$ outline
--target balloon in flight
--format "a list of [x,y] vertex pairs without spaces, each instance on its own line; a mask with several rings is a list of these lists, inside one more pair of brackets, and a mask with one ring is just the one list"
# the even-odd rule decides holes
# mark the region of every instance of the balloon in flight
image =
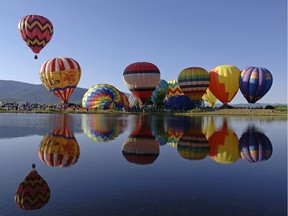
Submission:
[[52,38],[54,31],[53,26],[51,22],[48,18],[38,15],[28,15],[21,18],[18,24],[18,28],[20,32],[20,34],[22,38],[35,55],[34,58],[37,59],[37,54],[39,54],[42,49],[47,45]]

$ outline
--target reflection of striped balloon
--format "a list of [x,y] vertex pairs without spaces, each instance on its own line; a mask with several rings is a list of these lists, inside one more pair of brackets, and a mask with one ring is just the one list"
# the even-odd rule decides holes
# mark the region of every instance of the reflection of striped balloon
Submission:
[[152,136],[142,136],[141,134],[136,136],[130,135],[126,140],[122,147],[122,153],[126,160],[132,163],[140,164],[144,165],[153,163],[157,158],[159,154],[160,150],[158,141]]
[[24,210],[33,210],[42,208],[43,206],[47,204],[50,198],[50,189],[46,181],[40,176],[36,170],[32,170],[25,178],[20,184],[17,189],[15,194],[14,199],[18,207]]
[[41,68],[39,73],[40,79],[43,84],[50,92],[61,100],[65,103],[68,103],[68,100],[74,91],[80,79],[81,75],[81,70],[80,66],[77,61],[71,58],[62,57],[58,58],[55,58],[48,60],[42,64]]
[[84,94],[84,95],[82,99],[82,106],[86,108],[110,109],[120,109],[124,108],[124,101],[122,96],[119,90],[115,87],[111,85],[107,84],[98,84],[93,86]]
[[92,140],[98,142],[107,142],[113,140],[122,133],[126,130],[128,124],[127,120],[121,117],[122,118],[117,118],[117,117],[113,115],[99,114],[90,114],[88,115],[82,115],[82,129],[85,135],[86,135]]
[[46,135],[42,140],[39,146],[38,153],[40,160],[44,163],[49,166],[56,167],[68,167],[76,163],[77,162],[80,155],[80,151],[78,143],[76,139],[71,131],[67,129],[63,130],[54,130],[52,134],[50,135]]
[[205,135],[200,132],[199,133],[195,133],[191,135],[182,135],[178,143],[177,148],[178,151],[182,158],[193,160],[198,160],[203,159],[207,156],[209,152],[209,148],[208,141],[205,136]]
[[29,15],[25,16],[19,21],[18,28],[20,32],[21,37],[35,54],[39,53],[49,42],[52,38],[53,34],[53,26],[49,19],[46,18],[42,16],[36,15]]
[[178,83],[178,80],[170,80],[169,82],[168,80],[168,84],[167,97],[169,98],[173,96],[182,95],[184,94],[180,87]]
[[240,155],[242,159],[247,161],[250,162],[258,162],[262,161],[267,160],[271,157],[272,153],[272,146],[271,142],[267,136],[261,132],[260,132],[254,127],[249,127],[246,132],[243,133],[239,140],[240,146]]
[[157,66],[151,63],[147,62],[136,62],[126,67],[123,73],[124,82],[133,95],[137,98],[143,103],[149,98],[159,83],[160,79],[160,72]]
[[209,85],[210,79],[209,74],[204,68],[196,67],[191,67],[183,70],[179,73],[178,80],[179,85],[184,94],[188,96],[191,100],[200,100],[201,98],[204,94]]

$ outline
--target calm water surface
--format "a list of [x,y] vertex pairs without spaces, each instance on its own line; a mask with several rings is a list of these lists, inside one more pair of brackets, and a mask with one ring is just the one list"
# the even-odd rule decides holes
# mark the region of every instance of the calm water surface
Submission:
[[[126,215],[148,216],[155,215],[208,215],[215,216],[246,215],[268,215],[283,216],[287,214],[287,120],[270,118],[202,117],[184,117],[148,115],[138,115],[68,114],[0,114],[0,168],[1,172],[0,185],[0,215],[6,216],[17,215]],[[36,164],[36,169],[32,170],[32,164]]]

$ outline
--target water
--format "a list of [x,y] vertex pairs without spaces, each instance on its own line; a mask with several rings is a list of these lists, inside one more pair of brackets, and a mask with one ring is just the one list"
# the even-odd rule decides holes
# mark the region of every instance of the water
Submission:
[[[148,115],[115,115],[93,114],[12,114],[0,114],[0,168],[1,172],[0,185],[0,215],[6,216],[17,215],[126,215],[178,215],[247,215],[274,215],[281,216],[287,214],[287,119],[245,117],[184,117]],[[27,185],[20,188],[20,184],[31,171],[33,162],[36,170],[46,183],[39,181],[34,182],[34,189],[27,190],[32,182],[26,181]],[[41,192],[45,195],[41,201],[33,199],[33,191],[39,199]],[[17,189],[27,191],[24,195]]]

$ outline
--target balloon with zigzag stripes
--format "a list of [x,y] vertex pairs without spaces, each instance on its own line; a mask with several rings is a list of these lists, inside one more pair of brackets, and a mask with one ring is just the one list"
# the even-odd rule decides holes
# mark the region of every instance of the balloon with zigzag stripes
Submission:
[[52,38],[54,31],[53,26],[50,20],[45,17],[38,15],[28,15],[21,18],[18,24],[18,28],[20,32],[20,34],[22,38],[28,46],[35,54],[34,58],[37,59],[37,54],[39,54],[42,49],[47,45]]
[[14,198],[16,205],[20,208],[24,210],[32,210],[39,209],[46,205],[48,202],[50,198],[50,189],[47,183],[43,178],[43,177],[39,175],[37,171],[33,167],[33,169],[25,178],[20,184],[17,189]]

